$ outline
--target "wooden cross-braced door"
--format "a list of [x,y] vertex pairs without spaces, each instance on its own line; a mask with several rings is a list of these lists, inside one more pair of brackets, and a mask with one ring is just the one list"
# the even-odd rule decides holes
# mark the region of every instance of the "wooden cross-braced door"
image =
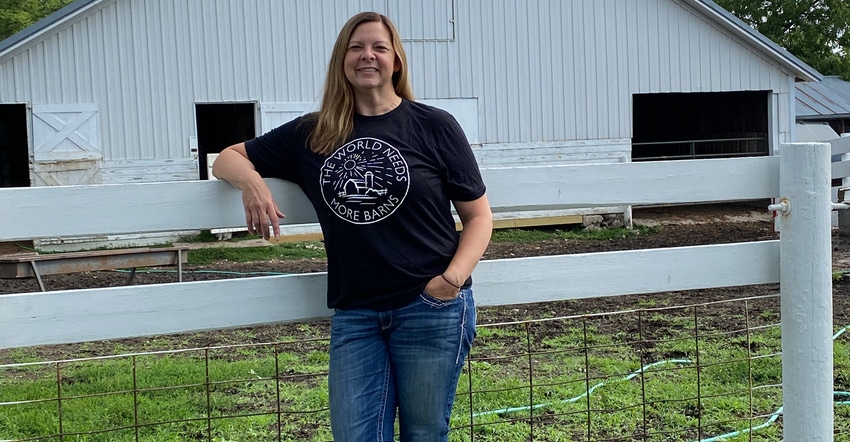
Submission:
[[97,104],[83,103],[81,104],[41,105],[33,105],[33,147],[32,164],[36,186],[55,185],[98,184],[102,182],[101,163],[104,156],[101,152]]

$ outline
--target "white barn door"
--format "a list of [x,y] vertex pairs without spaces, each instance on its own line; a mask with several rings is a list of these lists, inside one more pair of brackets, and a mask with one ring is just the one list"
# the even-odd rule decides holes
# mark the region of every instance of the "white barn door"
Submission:
[[33,135],[33,166],[34,186],[44,186],[90,184],[102,184],[101,162],[103,158],[99,138],[98,110],[96,104],[90,103],[83,104],[33,105],[32,112]]
[[283,124],[311,111],[318,110],[318,103],[302,102],[283,102],[279,103],[261,103],[260,109],[261,115],[261,126],[257,132],[258,134],[263,134],[268,132]]

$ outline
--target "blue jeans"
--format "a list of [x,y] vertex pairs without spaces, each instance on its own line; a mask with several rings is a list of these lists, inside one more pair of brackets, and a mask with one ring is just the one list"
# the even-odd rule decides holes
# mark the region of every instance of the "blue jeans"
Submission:
[[440,301],[424,293],[411,303],[395,310],[380,312],[367,309],[337,310],[332,319],[331,330],[329,386],[331,424],[335,442],[376,442],[393,441],[396,412],[399,418],[400,440],[404,442],[424,441],[447,441],[450,416],[459,376],[475,335],[475,307],[471,289],[463,289],[454,301]]

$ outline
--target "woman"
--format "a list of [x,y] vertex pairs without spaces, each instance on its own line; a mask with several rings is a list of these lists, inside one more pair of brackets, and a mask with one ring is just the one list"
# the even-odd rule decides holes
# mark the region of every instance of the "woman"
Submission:
[[[283,217],[262,177],[279,177],[298,184],[313,204],[324,234],[328,260],[328,306],[335,310],[331,325],[329,388],[331,423],[335,441],[392,441],[396,412],[402,441],[444,441],[448,439],[449,418],[461,370],[475,334],[475,308],[471,288],[471,273],[487,247],[492,229],[492,217],[481,176],[467,140],[454,118],[444,111],[414,102],[407,72],[407,63],[398,32],[388,18],[376,13],[360,13],[349,19],[340,32],[331,55],[320,111],[289,122],[258,138],[229,147],[217,158],[212,173],[242,191],[248,230],[266,238],[279,236],[278,219]],[[453,204],[464,228],[458,236],[451,210]]]

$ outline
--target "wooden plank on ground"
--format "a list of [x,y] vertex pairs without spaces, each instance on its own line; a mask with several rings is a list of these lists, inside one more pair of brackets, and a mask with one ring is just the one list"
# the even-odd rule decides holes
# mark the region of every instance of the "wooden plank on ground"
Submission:
[[38,273],[42,276],[104,270],[136,268],[140,267],[169,266],[188,262],[188,248],[182,247],[164,247],[162,248],[139,248],[102,250],[75,252],[0,257],[0,279],[23,278],[36,277],[33,266],[38,269]]
[[544,226],[561,225],[580,224],[584,221],[582,215],[564,215],[562,216],[557,216],[534,218],[504,219],[498,220],[494,220],[493,227],[497,229],[508,228],[518,228]]
[[[256,325],[329,316],[332,312],[325,307],[326,273],[223,280],[38,293],[0,295],[0,348],[5,348],[123,338]],[[476,299],[479,306],[542,302],[595,297],[771,283],[779,282],[779,241],[760,242],[626,251],[482,261],[474,274]]]

